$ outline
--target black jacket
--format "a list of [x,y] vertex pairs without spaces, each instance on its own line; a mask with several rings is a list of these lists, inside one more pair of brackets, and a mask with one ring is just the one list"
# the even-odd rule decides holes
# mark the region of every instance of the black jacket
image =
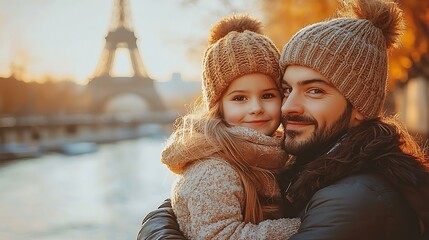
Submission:
[[180,240],[185,238],[181,232],[175,216],[172,209],[170,200],[168,199],[163,202],[163,203],[158,209],[149,213],[144,219],[140,230],[137,237],[138,240],[149,239],[154,240],[169,239]]
[[383,239],[396,240],[404,240],[419,239],[419,227],[416,215],[405,201],[397,190],[387,181],[379,175],[371,174],[360,174],[345,178],[316,192],[307,205],[301,217],[302,222],[297,234],[290,238],[292,240],[317,240],[321,239],[332,240],[379,240]]
[[[360,174],[343,179],[316,192],[307,205],[301,215],[302,223],[298,233],[293,236],[290,240],[317,240],[321,239],[332,240],[380,240],[384,239],[395,240],[406,240],[419,239],[419,227],[417,218],[402,197],[391,184],[382,177],[374,174]],[[173,239],[185,239],[181,233],[172,211],[170,203],[166,201],[159,209],[150,213],[144,220],[138,236],[138,240]]]

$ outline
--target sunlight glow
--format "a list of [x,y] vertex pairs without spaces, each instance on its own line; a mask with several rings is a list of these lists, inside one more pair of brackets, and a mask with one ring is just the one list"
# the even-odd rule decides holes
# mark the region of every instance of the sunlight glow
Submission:
[[105,109],[105,113],[120,113],[137,114],[142,112],[148,109],[149,108],[147,103],[139,96],[134,94],[122,94],[114,98],[107,104]]
[[423,133],[428,132],[429,128],[427,124],[421,124],[429,122],[429,109],[420,107],[427,105],[427,101],[428,101],[426,92],[429,88],[427,81],[422,77],[418,77],[420,78],[411,79],[408,83],[406,96],[407,96],[406,104],[407,102],[406,110],[406,114],[405,121],[410,130]]

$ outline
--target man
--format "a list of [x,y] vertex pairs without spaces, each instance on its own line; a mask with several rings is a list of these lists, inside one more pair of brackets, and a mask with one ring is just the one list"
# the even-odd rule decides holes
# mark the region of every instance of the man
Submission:
[[[428,180],[429,164],[422,151],[405,130],[393,119],[382,117],[382,109],[386,93],[388,49],[397,44],[403,20],[401,11],[395,3],[382,0],[357,0],[349,9],[353,9],[349,18],[339,18],[308,26],[299,31],[284,47],[280,62],[285,70],[283,80],[285,95],[282,110],[285,136],[284,145],[286,151],[295,156],[293,167],[285,173],[283,180],[285,203],[289,217],[299,216],[302,222],[299,231],[290,239],[428,239],[428,193],[429,189]],[[168,203],[155,212],[150,213],[145,220],[139,234],[139,239],[153,239],[170,237],[181,240],[179,228],[174,221],[174,216]],[[175,231],[167,225],[175,225]]]

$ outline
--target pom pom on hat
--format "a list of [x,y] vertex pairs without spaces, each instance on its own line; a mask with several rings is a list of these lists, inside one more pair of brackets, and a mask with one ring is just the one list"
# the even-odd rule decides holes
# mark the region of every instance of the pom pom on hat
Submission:
[[233,15],[229,17],[221,19],[218,23],[213,26],[210,33],[209,44],[212,44],[224,37],[229,33],[233,31],[240,32],[244,32],[245,30],[254,32],[262,35],[262,24],[258,19],[252,18],[246,14],[241,15]]
[[344,17],[365,19],[373,23],[373,25],[381,30],[384,36],[386,43],[387,48],[395,47],[399,46],[400,38],[405,28],[405,24],[402,11],[395,2],[384,0],[380,1],[368,0],[360,0],[356,1],[347,1],[343,2],[343,8],[340,12],[340,16]]

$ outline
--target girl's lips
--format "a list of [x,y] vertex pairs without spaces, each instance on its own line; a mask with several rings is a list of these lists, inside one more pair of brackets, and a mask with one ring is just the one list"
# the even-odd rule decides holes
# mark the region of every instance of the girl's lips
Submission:
[[259,120],[255,121],[250,121],[246,122],[247,124],[256,125],[263,125],[269,121],[267,120]]

